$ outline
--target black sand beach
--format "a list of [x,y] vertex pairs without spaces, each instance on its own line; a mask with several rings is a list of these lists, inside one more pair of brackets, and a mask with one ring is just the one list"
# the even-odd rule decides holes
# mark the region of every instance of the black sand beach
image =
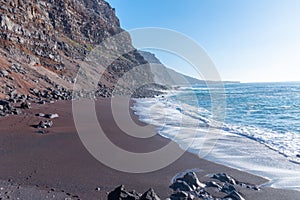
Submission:
[[[21,115],[16,116],[12,115],[0,119],[0,157],[1,161],[0,174],[1,198],[6,199],[8,195],[12,199],[43,199],[40,195],[56,196],[56,199],[63,199],[67,197],[73,199],[106,199],[108,193],[123,183],[127,189],[143,192],[151,188],[163,199],[168,197],[171,193],[169,187],[172,177],[178,173],[190,169],[201,169],[197,174],[201,182],[209,179],[208,174],[217,173],[226,173],[239,181],[255,185],[260,185],[268,181],[262,178],[201,159],[190,153],[186,152],[178,160],[167,167],[155,172],[140,174],[133,174],[116,171],[104,165],[91,156],[80,141],[75,128],[72,115],[72,101],[61,101],[53,104],[41,105],[33,105],[31,109]],[[112,117],[110,106],[110,99],[101,99],[96,101],[96,107],[99,121],[111,140],[116,144],[121,147],[134,152],[145,152],[162,147],[170,141],[158,135],[147,139],[136,139],[125,134],[116,126]],[[247,199],[271,199],[275,200],[292,199],[300,199],[300,192],[294,191],[266,188],[262,188],[258,191],[241,189],[240,193]],[[41,135],[32,125],[37,124],[41,119],[34,114],[41,113],[58,113],[60,117],[53,120],[54,124],[53,128],[47,129],[48,133]],[[118,105],[130,107],[120,97]],[[155,127],[146,126],[147,131],[155,131]],[[145,125],[138,121],[136,116],[132,115],[135,121],[140,125]],[[100,187],[100,191],[95,190]],[[8,191],[5,195],[3,191]]]

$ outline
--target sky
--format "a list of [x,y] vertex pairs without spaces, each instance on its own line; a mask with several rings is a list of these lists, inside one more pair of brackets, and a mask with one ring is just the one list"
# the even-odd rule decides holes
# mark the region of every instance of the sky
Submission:
[[[300,0],[294,0],[196,0],[107,0],[116,9],[116,13],[121,23],[122,28],[129,30],[138,28],[153,27],[165,28],[177,31],[189,37],[198,43],[206,52],[214,63],[223,81],[260,82],[300,81]],[[189,64],[174,56],[168,53],[155,50],[150,50],[167,66],[186,74],[194,77],[198,77],[198,75]]]

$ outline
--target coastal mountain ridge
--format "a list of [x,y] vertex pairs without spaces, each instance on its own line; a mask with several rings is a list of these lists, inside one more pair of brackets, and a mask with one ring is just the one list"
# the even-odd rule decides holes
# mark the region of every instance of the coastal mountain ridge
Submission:
[[[155,54],[145,51],[139,51],[139,52],[150,64],[154,64],[155,65],[150,65],[151,71],[154,77],[154,81],[158,84],[172,86],[180,86],[195,85],[216,84],[221,82],[218,81],[204,80],[199,79],[189,76],[185,75],[172,69],[165,66],[155,55]],[[222,81],[221,83],[239,83],[238,81]]]

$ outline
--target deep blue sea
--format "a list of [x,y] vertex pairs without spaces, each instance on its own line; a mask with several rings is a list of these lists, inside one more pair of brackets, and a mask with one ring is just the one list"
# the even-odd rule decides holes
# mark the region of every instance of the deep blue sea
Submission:
[[189,151],[209,160],[253,173],[270,179],[270,186],[282,188],[287,188],[300,190],[300,87],[300,83],[242,83],[218,85],[195,85],[191,87],[178,87],[157,98],[139,99],[134,107],[135,112],[139,115],[141,120],[159,127],[158,132],[163,136],[173,140]]

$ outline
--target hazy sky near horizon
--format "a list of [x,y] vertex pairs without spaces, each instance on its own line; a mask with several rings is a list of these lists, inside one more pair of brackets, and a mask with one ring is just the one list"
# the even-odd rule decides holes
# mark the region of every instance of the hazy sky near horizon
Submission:
[[[120,20],[122,27],[127,30],[146,27],[157,27],[175,30],[184,34],[195,40],[199,45],[203,47],[214,62],[223,80],[236,80],[244,82],[267,82],[290,81],[300,81],[300,0],[247,0],[243,1],[237,0],[166,0],[107,0],[116,9],[116,13]],[[197,76],[190,67],[166,54],[155,51],[158,58],[166,65],[186,74],[193,76]]]

